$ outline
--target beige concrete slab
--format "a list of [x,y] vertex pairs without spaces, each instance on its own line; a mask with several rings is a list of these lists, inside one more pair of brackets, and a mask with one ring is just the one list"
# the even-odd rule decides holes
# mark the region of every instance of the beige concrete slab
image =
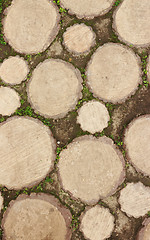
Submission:
[[150,218],[146,218],[143,222],[143,224],[142,222],[143,227],[138,234],[137,239],[138,240],[149,240],[150,238]]

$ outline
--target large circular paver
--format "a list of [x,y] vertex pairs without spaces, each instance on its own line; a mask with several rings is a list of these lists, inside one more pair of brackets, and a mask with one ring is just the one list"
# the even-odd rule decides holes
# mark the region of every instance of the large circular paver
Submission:
[[150,218],[146,218],[143,223],[142,222],[143,227],[138,234],[137,240],[149,240],[150,238],[149,239],[150,235]]
[[71,215],[69,211],[65,207],[61,206],[57,199],[52,196],[45,194],[33,194],[29,196],[22,195],[18,197],[16,201],[11,201],[9,206],[4,215],[2,222],[2,226],[4,230],[4,239],[7,240],[9,239],[14,240],[42,240],[40,239],[47,240],[70,240],[71,233],[69,227],[71,223]]
[[50,44],[53,40],[58,32],[59,28],[59,22],[60,18],[58,10],[56,6],[51,1],[45,0],[13,0],[11,6],[7,9],[6,13],[6,17],[4,19],[4,35],[11,46],[17,51],[21,53],[30,54],[41,52],[45,50]]
[[89,204],[93,204],[97,202],[100,198],[104,198],[111,194],[115,192],[119,184],[121,184],[124,179],[125,172],[124,171],[124,163],[122,155],[115,147],[112,140],[106,137],[102,137],[98,139],[91,136],[83,136],[76,139],[68,145],[67,149],[64,149],[60,154],[60,159],[58,164],[59,174],[60,180],[64,189],[72,194],[76,198],[80,198],[84,202]]
[[60,3],[62,7],[68,9],[70,14],[76,14],[78,18],[93,18],[97,16],[102,15],[109,11],[110,10],[112,6],[115,1],[113,0],[105,1],[107,0],[81,0],[83,1],[78,0],[74,1],[75,0],[60,0]]
[[86,103],[79,109],[78,114],[77,121],[81,126],[81,127],[84,131],[88,131],[93,134],[96,132],[100,132],[105,128],[108,126],[108,122],[110,118],[107,109],[104,104],[101,103],[97,101],[91,101],[87,103]]
[[28,65],[27,64],[24,60],[24,59],[18,56],[12,57],[12,56],[7,59],[5,59],[3,63],[0,66],[0,78],[5,82],[12,85],[16,84],[20,84],[26,78],[29,71]]
[[89,209],[84,213],[81,216],[81,222],[80,229],[83,233],[86,238],[90,240],[103,240],[110,237],[112,232],[114,228],[114,216],[111,214],[107,208],[104,208],[99,206],[95,206],[95,207]]
[[142,0],[144,1],[138,0],[124,0],[122,4],[120,6],[116,11],[114,15],[114,28],[122,41],[126,42],[128,44],[132,44],[136,46],[142,46],[149,45],[150,43],[150,30],[149,32],[150,24],[150,13],[149,15],[150,9],[150,1],[148,0]]
[[141,80],[141,70],[139,65],[140,61],[133,51],[126,47],[120,44],[111,43],[107,43],[97,49],[93,56],[88,64],[86,74],[87,74],[88,84],[90,88],[94,95],[105,101],[109,101],[113,103],[121,102],[125,100],[129,96],[135,92]]
[[145,174],[150,176],[150,157],[149,159],[150,153],[150,147],[148,143],[149,143],[150,137],[150,115],[145,115],[136,119],[131,122],[126,130],[125,135],[125,139],[124,139],[126,147],[126,151],[129,159],[136,169],[137,170]]
[[31,186],[41,181],[52,168],[55,157],[55,143],[50,131],[48,127],[43,124],[39,121],[31,118],[23,117],[12,117],[5,122],[0,124],[0,172],[0,185],[5,186],[10,189],[20,189],[24,187]]
[[77,103],[78,99],[82,96],[81,90],[83,89],[81,84],[82,80],[79,70],[75,69],[71,64],[61,60],[55,59],[49,59],[38,65],[36,69],[33,72],[32,77],[28,85],[28,94],[29,100],[34,109],[46,117],[50,117],[54,118],[61,117],[65,116],[70,110],[74,108]]
[[1,85],[0,90],[0,114],[4,115],[8,115],[8,116],[15,112],[15,111],[19,106],[20,108],[21,103],[20,102],[20,98],[17,92],[14,90],[8,87],[2,87]]

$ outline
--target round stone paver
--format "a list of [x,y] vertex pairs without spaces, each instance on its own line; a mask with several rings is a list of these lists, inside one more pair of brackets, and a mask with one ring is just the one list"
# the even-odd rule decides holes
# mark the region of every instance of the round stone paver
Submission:
[[77,54],[89,53],[88,52],[93,45],[94,47],[95,41],[96,36],[91,27],[87,26],[86,25],[82,23],[83,24],[76,24],[67,28],[67,29],[63,35],[63,43],[68,51]]
[[50,117],[55,118],[63,117],[71,110],[76,106],[78,99],[82,97],[82,92],[81,94],[82,87],[81,82],[82,84],[82,79],[79,70],[75,69],[71,64],[61,60],[55,59],[49,59],[39,64],[33,72],[32,77],[29,82],[27,90],[30,103],[31,103],[32,107],[42,115],[46,117]]
[[86,238],[90,240],[103,240],[110,237],[112,232],[114,228],[114,217],[109,211],[107,208],[105,208],[98,206],[96,206],[89,209],[84,213],[81,216],[81,222],[80,229],[83,233]]
[[128,44],[132,44],[138,47],[139,46],[145,46],[150,44],[150,30],[149,32],[150,25],[150,16],[149,11],[150,13],[150,2],[149,0],[145,0],[141,1],[142,0],[124,0],[120,6],[116,11],[114,14],[114,22],[113,26],[119,36],[120,39]]
[[79,109],[78,114],[77,121],[81,126],[82,130],[87,131],[93,134],[96,132],[100,132],[105,128],[108,126],[108,122],[110,119],[108,111],[104,104],[101,103],[97,101],[91,101],[87,103],[86,103]]
[[20,104],[20,99],[19,95],[15,90],[8,87],[5,87],[1,86],[0,89],[0,114],[9,116],[10,115],[15,112],[16,109],[20,107],[21,103]]
[[149,159],[150,153],[150,147],[148,143],[149,143],[150,135],[150,115],[145,115],[140,117],[139,117],[131,122],[128,126],[125,133],[124,143],[125,141],[127,155],[129,159],[129,161],[133,164],[137,171],[139,171],[145,174],[146,175],[150,176],[150,157]]
[[42,240],[40,239],[47,240],[70,240],[71,233],[69,228],[71,223],[72,218],[70,212],[63,206],[61,206],[57,199],[52,196],[45,194],[31,194],[30,196],[20,195],[15,201],[11,201],[10,204],[5,213],[2,222],[2,226],[4,230],[4,239],[18,240],[22,239],[23,240]]
[[126,213],[129,217],[134,216],[132,217],[138,218],[145,215],[150,209],[150,188],[148,187],[146,187],[140,182],[136,183],[128,183],[126,187],[125,188],[121,190],[120,195],[119,202],[121,206],[121,210]]
[[87,76],[88,84],[91,90],[95,96],[105,101],[109,101],[113,103],[121,102],[125,100],[129,96],[133,94],[136,90],[141,80],[141,70],[139,65],[140,63],[139,57],[137,57],[133,51],[123,45],[114,43],[108,43],[99,47],[93,55],[89,63],[88,64],[86,72]]
[[60,0],[60,3],[62,7],[68,9],[70,14],[77,14],[75,15],[79,18],[88,18],[90,19],[100,15],[103,15],[109,11],[113,5],[113,2],[114,4],[115,0],[108,0],[110,1],[102,0],[81,0],[83,1],[78,0],[74,1],[75,0]]
[[119,185],[123,182],[125,174],[124,169],[124,161],[121,153],[114,145],[112,140],[106,137],[97,138],[90,136],[83,136],[76,139],[68,145],[67,149],[62,150],[59,161],[58,166],[58,170],[61,183],[64,190],[68,191],[76,198],[80,198],[84,202],[88,204],[93,204],[97,202],[100,198],[104,198],[114,193]]
[[42,52],[47,48],[54,39],[58,32],[59,28],[59,24],[60,16],[57,8],[51,1],[45,0],[13,0],[11,6],[7,9],[3,24],[4,28],[4,35],[11,46],[17,51],[21,53],[29,54],[33,54],[37,53]]
[[0,185],[5,186],[10,189],[20,189],[24,187],[29,187],[34,185],[39,182],[52,170],[53,164],[55,157],[55,143],[50,131],[49,128],[39,121],[28,117],[11,117],[5,122],[0,124],[0,172]]
[[24,59],[18,56],[12,57],[12,56],[7,59],[5,59],[3,63],[0,66],[0,78],[6,83],[14,85],[16,84],[20,84],[26,78],[29,71],[28,65],[27,64],[24,60]]
[[137,239],[138,240],[149,240],[150,238],[150,218],[146,218],[143,223],[142,222],[143,227],[138,234]]

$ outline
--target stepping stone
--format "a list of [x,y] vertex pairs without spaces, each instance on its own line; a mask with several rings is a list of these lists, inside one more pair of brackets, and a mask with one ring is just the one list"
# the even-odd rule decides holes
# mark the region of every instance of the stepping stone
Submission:
[[9,116],[16,111],[16,109],[20,107],[21,103],[20,102],[20,97],[19,95],[15,90],[8,87],[2,87],[1,85],[0,90],[0,114],[7,116]]
[[150,218],[146,218],[143,223],[142,222],[143,227],[138,234],[137,240],[149,240],[150,238],[149,239],[150,235]]
[[133,165],[136,169],[136,170],[141,172],[145,175],[146,175],[150,176],[150,158],[149,160],[150,152],[150,147],[148,143],[149,143],[150,135],[150,115],[146,115],[139,117],[131,122],[128,126],[125,133],[125,137],[124,140],[126,148],[128,159]]
[[0,77],[4,82],[12,85],[19,84],[24,80],[25,80],[29,71],[29,69],[26,61],[24,61],[24,59],[18,56],[12,57],[12,56],[7,59],[6,58],[0,66]]
[[3,25],[4,29],[4,35],[8,42],[10,46],[11,46],[18,52],[26,54],[35,54],[43,51],[49,46],[56,36],[58,32],[59,28],[60,15],[57,7],[51,1],[45,0],[13,0],[11,7],[7,8],[6,15]]
[[121,190],[120,195],[119,202],[121,206],[121,210],[126,213],[129,217],[134,216],[132,217],[138,218],[145,215],[150,209],[150,188],[148,187],[146,187],[140,182],[136,183],[128,183],[126,187],[125,188]]
[[63,43],[68,51],[73,53],[78,54],[88,53],[91,47],[93,47],[95,43],[95,40],[96,36],[91,27],[87,26],[86,25],[82,23],[83,24],[76,24],[67,28],[67,29],[63,35]]
[[79,109],[78,113],[77,122],[80,124],[83,131],[87,131],[93,134],[96,132],[100,132],[105,128],[108,126],[108,122],[110,119],[109,114],[105,105],[97,101],[91,101],[87,103],[86,103]]
[[2,226],[4,231],[4,239],[18,240],[22,239],[23,240],[42,240],[40,239],[47,240],[70,240],[71,235],[70,226],[72,217],[68,209],[61,205],[56,198],[50,195],[44,194],[32,194],[28,196],[21,194],[15,201],[11,201],[9,206],[4,214],[2,222]]
[[90,19],[100,15],[103,15],[109,11],[113,5],[113,3],[116,1],[112,0],[107,1],[105,0],[84,0],[82,1],[78,0],[74,1],[66,0],[60,0],[60,5],[68,10],[69,10],[69,14],[77,14],[75,15],[79,18],[86,18]]
[[55,59],[48,59],[38,65],[32,74],[32,77],[29,82],[27,90],[29,100],[33,108],[37,111],[42,115],[46,117],[54,118],[58,118],[63,117],[71,110],[76,106],[78,99],[82,97],[82,84],[81,86],[82,80],[79,70],[75,69],[71,64],[61,60]]
[[124,41],[125,43],[134,45],[137,47],[142,47],[146,46],[150,44],[150,30],[149,32],[150,24],[150,13],[149,15],[150,9],[150,1],[148,0],[142,0],[144,1],[138,0],[124,0],[120,6],[116,11],[113,16],[114,20],[113,27],[118,35],[121,41]]
[[3,206],[3,198],[1,194],[1,191],[0,194],[0,213]]
[[139,59],[132,50],[123,45],[114,43],[108,43],[99,47],[93,55],[89,63],[88,64],[86,73],[89,87],[95,96],[106,101],[114,103],[123,102],[127,97],[132,95],[136,90],[141,80],[141,76],[140,61]]
[[90,208],[84,212],[81,216],[81,222],[80,229],[83,233],[85,237],[86,238],[90,240],[105,240],[105,239],[110,237],[112,232],[114,228],[114,217],[107,208],[104,208],[97,205],[97,206]]
[[124,161],[121,152],[116,148],[111,139],[104,137],[97,138],[90,136],[84,136],[76,138],[72,143],[68,145],[67,149],[62,150],[60,154],[60,159],[58,165],[58,170],[61,184],[64,190],[70,192],[74,198],[80,198],[84,202],[88,204],[95,204],[100,198],[104,198],[113,194],[116,190],[118,186],[123,182],[125,174],[124,167]]
[[11,117],[5,122],[0,124],[0,172],[0,185],[7,187],[9,189],[20,189],[24,187],[29,187],[34,185],[38,183],[51,171],[53,167],[53,163],[55,159],[55,143],[51,133],[50,129],[38,120],[28,117]]

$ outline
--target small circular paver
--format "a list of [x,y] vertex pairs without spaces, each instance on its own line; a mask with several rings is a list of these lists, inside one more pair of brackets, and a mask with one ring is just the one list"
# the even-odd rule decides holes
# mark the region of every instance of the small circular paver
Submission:
[[26,78],[29,71],[28,65],[27,64],[24,60],[24,59],[18,56],[12,57],[12,56],[7,59],[5,59],[3,63],[0,66],[0,78],[6,83],[14,85],[15,84],[20,84]]
[[105,128],[108,126],[108,122],[110,119],[108,111],[104,104],[101,103],[97,101],[91,101],[87,103],[86,103],[79,109],[78,114],[77,121],[81,126],[82,130],[87,131],[93,134],[96,132],[100,132]]
[[148,0],[142,0],[144,1],[138,0],[124,0],[120,6],[116,11],[114,14],[114,21],[113,26],[119,36],[120,39],[128,44],[132,44],[136,46],[137,47],[145,46],[150,44],[150,30],[149,32],[150,24],[150,13],[149,15],[150,9],[150,1]]
[[129,217],[134,216],[132,217],[138,218],[145,215],[150,209],[150,188],[148,187],[146,187],[140,182],[136,183],[128,183],[126,187],[125,188],[121,190],[120,195],[119,202],[121,206],[121,210],[126,213]]
[[63,35],[63,43],[68,51],[73,53],[78,54],[88,53],[91,47],[94,46],[95,42],[95,40],[96,36],[91,27],[87,26],[86,25],[82,23],[83,24],[76,24],[67,28],[67,29]]
[[143,227],[138,234],[137,239],[138,240],[149,240],[150,238],[150,218],[146,218],[143,223],[142,222]]
[[30,103],[31,103],[32,107],[42,115],[46,117],[50,117],[55,118],[63,117],[71,110],[76,106],[78,99],[82,97],[82,92],[81,94],[82,87],[81,82],[82,84],[82,79],[79,70],[75,69],[71,64],[61,60],[55,59],[50,59],[43,62],[39,64],[33,72],[32,77],[29,82],[27,90]]
[[3,198],[1,194],[1,191],[0,194],[0,213],[3,206]]
[[78,0],[74,1],[68,0],[60,0],[60,3],[62,7],[68,9],[70,14],[77,14],[75,15],[79,18],[88,18],[90,19],[100,15],[103,15],[109,11],[113,5],[113,2],[114,4],[115,0],[108,0],[110,1],[102,0],[81,0],[83,1]]
[[11,6],[7,9],[6,14],[3,25],[4,29],[4,35],[10,45],[17,51],[21,53],[30,54],[34,54],[39,52],[43,52],[50,44],[54,39],[58,32],[59,28],[59,24],[60,16],[57,8],[51,1],[45,0],[13,0]]
[[150,115],[145,115],[140,117],[139,117],[131,122],[126,130],[125,135],[124,141],[126,146],[126,151],[129,161],[133,164],[137,171],[139,171],[145,174],[146,175],[150,176],[150,158],[149,160],[150,152],[150,147],[148,143],[149,143],[150,135]]
[[20,189],[24,187],[29,187],[39,182],[52,170],[53,164],[55,157],[55,143],[51,133],[50,129],[38,120],[33,119],[28,117],[11,117],[5,122],[0,124],[0,167],[0,185],[5,186],[10,189]]
[[57,240],[70,240],[71,234],[69,227],[71,223],[71,215],[69,211],[63,206],[61,206],[57,199],[52,196],[45,194],[32,194],[29,196],[21,195],[14,201],[10,201],[10,205],[3,216],[2,225],[4,232],[4,239],[20,240],[20,239],[24,240],[28,239],[29,240],[52,240],[50,239]]
[[114,217],[109,211],[107,208],[105,208],[98,206],[96,206],[89,209],[84,213],[81,216],[81,222],[80,229],[83,233],[86,238],[90,240],[103,240],[110,237],[112,232],[114,228]]
[[86,72],[87,76],[88,84],[91,90],[95,96],[105,101],[109,101],[113,103],[122,102],[129,96],[131,96],[136,90],[141,80],[141,70],[139,65],[140,61],[139,59],[132,50],[123,45],[114,43],[108,43],[99,47],[93,55],[89,63],[88,64]]
[[79,198],[84,202],[89,204],[93,204],[97,202],[100,198],[104,198],[114,193],[119,185],[123,182],[125,174],[124,169],[124,161],[121,153],[114,145],[112,140],[106,137],[97,138],[90,136],[83,136],[76,139],[68,145],[67,149],[62,150],[60,154],[60,159],[58,165],[59,178],[63,188],[67,191],[71,193],[73,197]]
[[15,90],[8,87],[2,87],[1,85],[0,90],[0,114],[9,116],[10,115],[15,112],[16,109],[20,107],[21,103],[20,102],[20,98],[18,94]]

